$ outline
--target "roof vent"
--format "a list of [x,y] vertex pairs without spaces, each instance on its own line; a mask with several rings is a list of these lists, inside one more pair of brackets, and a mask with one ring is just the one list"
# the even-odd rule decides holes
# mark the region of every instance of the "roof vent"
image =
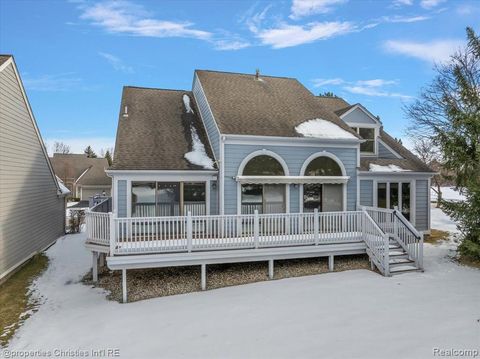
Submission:
[[125,106],[124,108],[124,112],[122,116],[125,118],[128,118],[128,106]]
[[256,69],[255,80],[259,80],[260,71],[258,68]]

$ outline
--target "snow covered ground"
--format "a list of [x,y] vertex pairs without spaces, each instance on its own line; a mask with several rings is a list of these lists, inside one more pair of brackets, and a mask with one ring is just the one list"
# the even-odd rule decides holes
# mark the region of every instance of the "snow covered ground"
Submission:
[[[465,196],[461,194],[452,187],[441,187],[442,194],[442,198],[446,200],[457,201],[461,201],[465,199]],[[435,189],[436,191],[436,188],[432,187],[430,191],[431,199],[433,201],[437,201],[437,193],[433,190]]]
[[[359,270],[271,281],[124,304],[108,301],[102,290],[85,286],[78,281],[90,266],[90,257],[83,246],[84,233],[62,237],[47,253],[51,261],[49,268],[34,284],[35,292],[44,299],[38,311],[19,329],[8,350],[52,350],[56,349],[81,350],[118,349],[122,358],[321,358],[431,358],[435,349],[479,349],[480,311],[480,270],[460,266],[451,260],[453,244],[447,243],[437,246],[425,244],[425,272],[407,274],[386,278],[368,270]],[[437,210],[433,208],[434,226],[444,230],[449,219],[441,217]]]

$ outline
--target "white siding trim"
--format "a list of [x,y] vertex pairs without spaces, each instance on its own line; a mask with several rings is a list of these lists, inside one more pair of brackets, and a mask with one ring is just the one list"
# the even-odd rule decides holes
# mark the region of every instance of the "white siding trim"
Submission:
[[220,172],[218,197],[219,199],[219,211],[220,215],[224,215],[224,182],[225,171],[224,156],[225,158],[224,151],[225,151],[224,144],[225,140],[224,136],[220,136]]
[[247,135],[233,135],[223,135],[225,138],[225,143],[230,144],[253,145],[289,146],[288,147],[294,146],[305,147],[317,147],[321,146],[325,147],[346,148],[357,148],[361,142],[365,141],[361,139],[322,139],[307,137],[289,137],[269,136]]
[[367,109],[362,105],[358,103],[355,105],[350,109],[339,117],[342,119],[343,119],[349,114],[357,109],[359,109],[363,112],[375,122],[379,127],[381,124],[381,122]]
[[240,164],[238,170],[238,176],[242,176],[244,168],[249,161],[255,157],[262,155],[266,155],[274,158],[281,164],[284,171],[284,176],[288,176],[290,175],[287,163],[286,162],[281,156],[274,152],[270,150],[264,149],[260,150],[259,150],[252,152],[245,157]]

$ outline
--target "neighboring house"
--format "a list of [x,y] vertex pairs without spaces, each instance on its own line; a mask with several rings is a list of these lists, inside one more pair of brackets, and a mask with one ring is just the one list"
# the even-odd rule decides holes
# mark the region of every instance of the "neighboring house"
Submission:
[[72,197],[78,198],[82,201],[88,201],[90,197],[97,195],[102,195],[104,192],[106,196],[110,196],[111,186],[111,178],[106,175],[105,171],[108,167],[108,161],[104,158],[90,158],[83,154],[68,154],[54,153],[53,157],[50,158],[56,175],[62,180],[65,185],[72,193]]
[[[430,231],[429,181],[434,173],[408,150],[386,133],[379,119],[360,104],[350,104],[338,97],[316,97],[296,79],[289,78],[198,70],[194,74],[192,91],[129,87],[123,89],[113,165],[106,171],[112,178],[113,215],[109,218],[100,213],[87,213],[88,242],[92,251],[109,252],[108,264],[111,270],[183,264],[202,264],[202,285],[204,289],[204,264],[212,263],[270,259],[273,266],[273,259],[339,254],[368,253],[372,262],[387,276],[399,262],[389,262],[396,256],[415,263],[414,269],[421,268],[421,233]],[[172,260],[165,252],[186,252]],[[388,253],[389,242],[402,253]],[[100,243],[110,246],[103,249],[92,246]],[[121,254],[139,254],[128,259]],[[163,254],[157,257],[147,257],[151,253]],[[330,243],[342,244],[333,248]]]
[[0,55],[0,281],[29,258],[54,243],[57,238],[65,233],[65,197],[69,192],[64,186],[58,183],[52,168],[17,69],[13,57],[9,55]]

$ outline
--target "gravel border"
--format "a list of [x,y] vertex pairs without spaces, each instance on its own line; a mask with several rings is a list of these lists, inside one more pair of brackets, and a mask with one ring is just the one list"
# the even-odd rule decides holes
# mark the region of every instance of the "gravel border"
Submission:
[[[129,303],[146,299],[200,291],[200,266],[188,266],[186,267],[175,267],[131,270],[127,270],[127,282]],[[207,265],[207,290],[268,280],[268,261],[258,262]],[[274,280],[286,278],[320,274],[329,272],[328,267],[328,257],[317,258],[276,260],[275,265]],[[122,298],[121,277],[121,271],[109,271],[105,266],[99,273],[98,283],[93,283],[91,271],[84,277],[83,283],[103,288],[109,292],[108,299],[121,302]],[[367,255],[350,255],[348,256],[335,256],[334,272],[359,269],[371,270]]]

